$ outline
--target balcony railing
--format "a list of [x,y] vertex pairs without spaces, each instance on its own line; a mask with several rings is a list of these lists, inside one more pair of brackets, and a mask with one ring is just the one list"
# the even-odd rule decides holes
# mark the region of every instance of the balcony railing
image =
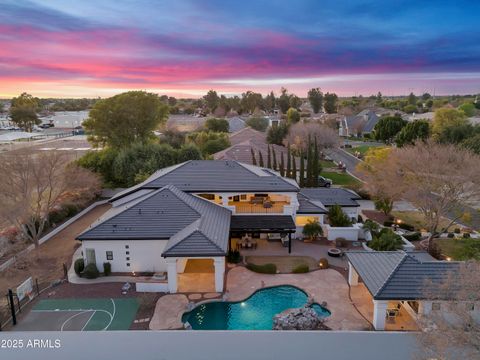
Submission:
[[284,202],[278,202],[266,204],[253,204],[246,202],[229,202],[229,206],[235,208],[235,213],[240,214],[246,214],[250,213],[255,214],[284,214],[285,210],[291,209],[288,203]]

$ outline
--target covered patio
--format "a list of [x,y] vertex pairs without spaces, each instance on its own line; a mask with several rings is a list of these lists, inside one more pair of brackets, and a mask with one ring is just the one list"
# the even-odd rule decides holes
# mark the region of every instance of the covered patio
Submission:
[[230,249],[236,249],[240,250],[245,247],[246,248],[256,249],[268,242],[274,242],[279,245],[284,244],[288,249],[289,255],[292,251],[292,236],[296,231],[296,226],[292,216],[288,215],[232,215],[230,226]]

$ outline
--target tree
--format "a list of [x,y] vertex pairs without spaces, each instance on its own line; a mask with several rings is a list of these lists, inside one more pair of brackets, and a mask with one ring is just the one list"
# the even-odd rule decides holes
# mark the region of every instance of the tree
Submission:
[[283,123],[280,124],[276,126],[273,126],[269,127],[267,133],[267,142],[271,144],[282,145],[284,140],[288,133],[288,128],[287,124]]
[[40,106],[39,99],[35,98],[31,95],[26,93],[22,93],[19,97],[13,98],[11,102],[11,107],[9,112],[10,120],[18,126],[26,131],[31,132],[34,125],[38,125],[42,122],[37,118],[37,112]]
[[301,99],[297,96],[297,95],[294,94],[290,95],[289,103],[290,107],[295,109],[299,109],[302,103]]
[[471,117],[475,115],[476,111],[475,106],[473,103],[469,102],[466,102],[464,103],[457,108],[464,113],[467,117]]
[[403,111],[408,114],[410,114],[417,113],[418,111],[417,105],[409,104],[403,107]]
[[165,123],[167,119],[168,107],[160,101],[158,95],[141,91],[130,91],[108,98],[97,101],[89,114],[89,118],[83,122],[83,125],[89,135],[89,140],[96,146],[102,146],[107,145],[116,148],[126,148],[137,142],[145,142],[153,136],[153,131],[161,124]]
[[272,90],[270,93],[270,94],[265,97],[265,102],[264,100],[265,108],[268,112],[273,113],[275,109],[276,103],[276,99],[274,94]]
[[273,145],[272,147],[272,167],[273,165],[272,169],[276,171],[277,169],[277,160],[275,152],[275,149]]
[[375,139],[387,143],[391,142],[398,133],[406,126],[408,122],[404,120],[399,116],[390,116],[382,117],[374,127],[374,133]]
[[330,114],[338,112],[337,111],[338,96],[334,93],[329,93],[327,92],[324,96],[324,107],[326,112]]
[[417,101],[417,98],[413,93],[412,91],[409,95],[407,100],[408,104],[412,105],[416,105]]
[[263,156],[261,151],[259,151],[259,165],[260,167],[264,167],[264,163]]
[[[428,241],[430,250],[433,245],[433,239],[440,232],[446,232],[457,221],[465,215],[463,207],[472,203],[480,194],[480,156],[459,147],[449,144],[439,144],[430,140],[425,142],[418,142],[413,146],[407,146],[390,150],[386,155],[378,160],[370,159],[368,164],[362,166],[368,177],[367,182],[368,186],[381,192],[384,196],[394,199],[402,198],[412,203],[423,215],[430,235]],[[440,229],[440,221],[443,217],[452,219],[445,228]]]
[[391,212],[393,209],[393,202],[390,198],[384,197],[378,197],[380,198],[375,198],[374,201],[375,209],[381,211],[388,217],[389,217]]
[[251,152],[251,156],[252,164],[256,166],[257,164],[257,163],[254,150],[252,149],[254,148],[250,148]]
[[317,114],[322,109],[323,105],[323,94],[319,88],[313,88],[308,91],[308,99],[312,108],[314,113]]
[[445,108],[441,108],[435,111],[434,118],[432,125],[432,135],[437,141],[444,142],[450,142],[448,134],[451,132],[452,128],[464,127],[464,126],[468,125],[468,121],[465,115],[462,111],[455,109]]
[[250,91],[246,91],[248,92],[242,94],[241,104],[243,112],[246,112],[251,114],[255,112],[256,109],[262,109],[264,106],[263,102],[263,98],[261,94]]
[[284,158],[284,154],[285,153],[281,152],[280,162],[280,166],[279,171],[281,176],[284,177],[285,177],[285,171]]
[[308,141],[308,136],[310,136],[317,139],[317,143],[320,152],[324,149],[337,147],[339,143],[338,131],[335,130],[329,127],[315,122],[305,123],[300,122],[291,126],[285,139],[286,142],[290,144],[294,153],[298,153],[301,151],[307,152]]
[[312,177],[311,184],[312,182],[312,187],[318,187],[318,179],[320,175],[322,168],[321,170],[320,159],[319,150],[317,142],[317,138],[315,136],[314,140],[313,147],[312,172]]
[[312,170],[313,152],[311,138],[310,134],[308,137],[307,144],[307,150],[306,154],[307,158],[306,169],[306,173],[305,186],[308,187],[312,187]]
[[192,143],[198,146],[204,157],[210,155],[227,148],[230,144],[229,138],[227,133],[211,132],[201,131],[187,134],[186,143]]
[[268,145],[267,150],[267,168],[271,169],[272,168],[272,164],[271,155],[270,145]]
[[2,205],[0,209],[0,217],[16,227],[24,236],[38,248],[40,239],[46,228],[51,213],[57,207],[69,196],[78,199],[82,198],[87,200],[96,196],[100,189],[99,178],[88,170],[70,163],[70,157],[61,151],[42,152],[33,154],[25,151],[3,154],[0,160],[0,201]]
[[297,178],[297,168],[296,159],[294,155],[290,152],[290,155],[292,159],[292,167],[291,178],[295,180],[296,182]]
[[302,151],[300,154],[300,166],[299,183],[300,187],[305,187],[305,167],[304,154]]
[[426,281],[422,288],[425,301],[441,303],[442,311],[431,311],[427,314],[421,314],[418,320],[421,331],[417,332],[417,339],[420,351],[419,358],[440,359],[457,359],[472,360],[480,358],[480,323],[477,316],[477,311],[472,311],[472,305],[478,306],[480,282],[480,263],[476,261],[469,261],[459,264],[446,274],[445,278],[440,281]]
[[219,103],[219,98],[217,92],[213,90],[209,90],[208,92],[203,98],[210,113],[213,113],[217,107]]
[[180,163],[191,160],[200,160],[202,159],[202,155],[200,150],[196,145],[192,144],[185,144],[181,146],[181,147],[178,151],[178,157],[177,159],[179,163]]
[[329,224],[333,227],[349,227],[352,225],[352,221],[350,219],[343,211],[340,205],[336,204],[335,204],[329,208],[328,215]]
[[300,114],[298,110],[292,107],[290,107],[287,112],[287,120],[288,124],[294,124],[299,122],[300,120]]
[[286,177],[291,178],[292,176],[292,170],[291,165],[292,167],[291,160],[291,153],[290,146],[288,143],[287,150],[287,164],[286,173]]
[[287,89],[283,88],[282,87],[280,96],[278,99],[278,104],[282,113],[284,114],[287,112],[290,107],[290,96],[288,93]]
[[429,138],[430,132],[430,125],[428,120],[423,120],[419,119],[409,123],[404,127],[401,130],[396,136],[395,139],[397,146],[401,147],[405,145],[410,145],[414,144],[418,140],[424,141]]
[[229,131],[229,123],[228,121],[224,119],[210,118],[205,122],[205,126],[207,130],[217,132],[223,132],[228,133]]
[[258,131],[264,132],[268,128],[269,122],[268,118],[253,116],[255,117],[250,117],[246,122],[247,125]]
[[303,235],[311,240],[315,240],[318,236],[323,234],[323,230],[319,222],[317,221],[313,221],[309,220],[304,226],[302,231]]

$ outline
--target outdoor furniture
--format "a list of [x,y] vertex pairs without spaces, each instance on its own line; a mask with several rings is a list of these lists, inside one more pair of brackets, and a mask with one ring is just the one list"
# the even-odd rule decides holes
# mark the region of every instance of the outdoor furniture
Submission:
[[272,208],[273,206],[272,202],[268,201],[264,201],[266,202],[263,202],[263,207],[266,208]]
[[386,312],[386,318],[388,319],[395,320],[395,319],[398,315],[399,314],[399,310],[397,308],[393,308],[391,309],[387,309]]

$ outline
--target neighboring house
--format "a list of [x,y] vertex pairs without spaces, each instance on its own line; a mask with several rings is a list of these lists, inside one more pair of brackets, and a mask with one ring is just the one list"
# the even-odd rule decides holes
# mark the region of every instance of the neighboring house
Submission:
[[292,244],[292,233],[300,237],[303,226],[310,220],[318,220],[321,224],[328,207],[338,201],[346,213],[350,214],[358,195],[343,189],[300,189],[294,180],[281,177],[278,173],[271,170],[234,161],[216,160],[190,161],[159,170],[142,183],[118,193],[110,201],[113,207],[78,237],[82,242],[82,251],[85,262],[100,264],[110,262],[113,273],[167,273],[167,280],[159,281],[158,287],[153,286],[149,290],[177,292],[179,279],[186,270],[190,260],[201,260],[207,262],[212,270],[215,291],[222,292],[224,284],[225,256],[232,247],[231,240],[249,233],[255,238],[264,239],[272,234],[282,235],[282,239],[288,238],[288,248],[290,253]]
[[235,117],[226,118],[229,124],[229,133],[234,133],[241,130],[247,126],[245,122],[245,120],[238,116],[233,116]]
[[407,121],[413,122],[413,121],[422,119],[424,120],[433,121],[435,112],[427,112],[425,113],[415,113],[411,115],[408,115]]
[[[408,325],[408,321],[415,323],[420,315],[427,315],[434,311],[448,312],[448,301],[431,301],[425,291],[428,284],[434,286],[445,281],[451,272],[458,271],[459,262],[437,261],[426,252],[416,251],[407,252],[403,251],[387,251],[383,252],[371,251],[351,251],[346,253],[349,268],[348,279],[352,294],[365,288],[364,292],[370,294],[373,305],[373,316],[371,322],[376,330],[384,330],[390,317],[401,316],[397,319]],[[471,309],[480,315],[480,309],[471,304]]]
[[378,122],[380,118],[373,110],[366,109],[355,115],[345,116],[340,123],[339,130],[339,136],[347,137],[352,136],[362,136],[366,134],[371,134],[373,131],[375,126]]
[[[284,159],[284,164],[286,169],[288,152],[286,147],[273,144],[268,144],[266,138],[266,134],[262,132],[255,130],[250,127],[246,127],[230,135],[229,138],[231,146],[212,155],[215,160],[234,160],[253,165],[251,151],[253,148],[257,164],[259,166],[259,153],[262,153],[262,155],[264,166],[267,166],[267,162],[268,146],[274,149],[278,167],[280,163],[282,154],[283,152]],[[297,163],[297,170],[299,170],[300,162],[300,158],[295,158]],[[273,151],[271,156],[273,157]]]

